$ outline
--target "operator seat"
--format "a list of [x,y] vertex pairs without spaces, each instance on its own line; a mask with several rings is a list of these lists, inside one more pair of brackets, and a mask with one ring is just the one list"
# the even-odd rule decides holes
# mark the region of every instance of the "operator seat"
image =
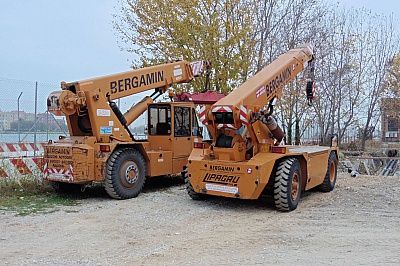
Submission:
[[159,135],[169,135],[170,133],[170,131],[171,127],[169,123],[157,123],[156,126],[156,134]]

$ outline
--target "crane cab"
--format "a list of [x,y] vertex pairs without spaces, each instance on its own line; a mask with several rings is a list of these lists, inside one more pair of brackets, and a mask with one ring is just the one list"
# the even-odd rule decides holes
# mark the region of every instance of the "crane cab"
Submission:
[[150,176],[162,175],[172,173],[180,173],[186,165],[189,156],[193,147],[193,142],[202,142],[202,137],[197,118],[194,104],[186,102],[171,102],[169,103],[156,103],[148,105],[148,148],[146,152],[149,158],[149,165],[147,173]]

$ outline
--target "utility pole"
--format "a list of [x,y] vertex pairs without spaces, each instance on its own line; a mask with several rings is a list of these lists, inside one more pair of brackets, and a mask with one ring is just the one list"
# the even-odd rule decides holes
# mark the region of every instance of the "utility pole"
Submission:
[[20,137],[20,113],[19,102],[21,97],[23,93],[24,92],[21,92],[17,100],[17,105],[18,111],[17,111],[18,127],[18,140],[19,144],[21,142]]

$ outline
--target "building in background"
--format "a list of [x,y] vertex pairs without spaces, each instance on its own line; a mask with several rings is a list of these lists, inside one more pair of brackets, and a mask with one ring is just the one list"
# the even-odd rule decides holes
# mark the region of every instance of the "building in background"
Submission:
[[[0,111],[0,131],[11,130],[12,128],[12,123],[17,122],[18,120],[18,111],[7,111],[9,112]],[[34,121],[34,119],[35,115],[31,113],[27,113],[23,111],[19,111],[19,119],[25,121]]]
[[[37,131],[46,131],[59,132],[67,129],[66,122],[64,118],[56,118],[49,112],[41,113],[36,115],[36,127]],[[16,131],[18,126],[18,111],[0,111],[0,132],[9,131]],[[33,131],[33,127],[35,122],[35,113],[28,113],[24,111],[20,111],[19,113],[20,127],[21,131]]]
[[382,141],[387,142],[396,142],[400,141],[400,127],[399,129],[400,121],[400,98],[383,98],[381,104],[382,137]]

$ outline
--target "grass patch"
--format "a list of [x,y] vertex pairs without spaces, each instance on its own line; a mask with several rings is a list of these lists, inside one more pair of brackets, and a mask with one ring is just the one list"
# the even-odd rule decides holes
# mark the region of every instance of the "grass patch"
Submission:
[[77,205],[77,200],[76,196],[59,194],[55,193],[47,181],[30,176],[31,177],[17,178],[4,178],[0,179],[0,210],[5,211],[10,211],[15,212],[19,215],[24,216],[35,213],[51,213],[59,210],[61,206],[72,206]]
[[11,211],[15,212],[19,215],[24,216],[35,213],[50,213],[58,211],[60,206],[73,206],[77,204],[76,199],[66,197],[62,195],[52,194],[47,193],[47,195],[30,195],[22,197],[12,197],[2,198],[0,205],[0,210],[7,211]]

